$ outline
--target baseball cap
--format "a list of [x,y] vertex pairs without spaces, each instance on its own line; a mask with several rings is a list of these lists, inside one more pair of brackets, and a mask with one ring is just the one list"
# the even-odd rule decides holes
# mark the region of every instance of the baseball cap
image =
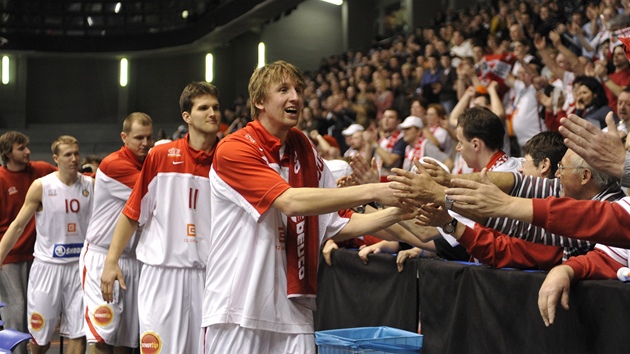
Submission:
[[400,130],[412,127],[415,127],[422,130],[423,126],[422,119],[418,117],[414,116],[409,116],[402,122],[404,123],[399,124],[397,128]]
[[364,127],[359,124],[358,124],[354,123],[356,124],[351,124],[349,127],[342,131],[342,133],[344,136],[348,136],[360,131],[364,131]]

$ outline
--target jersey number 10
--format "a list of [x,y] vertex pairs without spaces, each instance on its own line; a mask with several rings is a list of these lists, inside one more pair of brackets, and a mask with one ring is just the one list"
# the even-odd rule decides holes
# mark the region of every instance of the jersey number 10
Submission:
[[80,210],[80,203],[77,199],[73,199],[69,200],[66,199],[65,201],[65,205],[66,213],[72,212],[73,213],[78,213]]

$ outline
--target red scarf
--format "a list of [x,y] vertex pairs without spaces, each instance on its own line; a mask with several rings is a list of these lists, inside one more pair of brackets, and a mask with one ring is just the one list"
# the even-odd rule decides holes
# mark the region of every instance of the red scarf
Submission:
[[407,170],[411,170],[414,165],[412,163],[412,159],[415,158],[419,161],[424,155],[424,148],[427,141],[423,137],[419,137],[416,141],[413,147],[409,145],[406,148],[406,157],[404,163],[403,169]]
[[[383,148],[389,152],[392,150],[396,143],[399,139],[398,139],[401,132],[399,130],[395,130],[389,137],[382,138],[386,141],[386,144]],[[382,143],[381,146],[383,146]]]
[[[317,290],[317,274],[319,255],[319,241],[318,216],[298,216],[296,217],[287,217],[286,247],[287,257],[287,294],[288,298],[305,297],[315,298]],[[319,188],[319,180],[324,168],[323,162],[303,133],[297,130],[291,129],[287,135],[285,156],[282,160],[282,165],[288,164],[289,170],[289,183],[293,188],[308,187]]]
[[503,164],[508,161],[508,157],[503,151],[499,150],[492,156],[486,167],[488,171],[492,171],[495,168],[502,165]]

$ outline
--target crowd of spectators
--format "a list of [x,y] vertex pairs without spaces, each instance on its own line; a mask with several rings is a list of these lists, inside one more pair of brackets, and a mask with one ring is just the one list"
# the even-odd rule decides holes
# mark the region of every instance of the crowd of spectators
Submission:
[[[615,32],[630,26],[630,8],[625,0],[581,1],[527,1],[478,1],[469,7],[458,11],[451,9],[436,14],[432,24],[405,31],[404,25],[387,26],[390,37],[378,40],[368,49],[335,54],[322,59],[318,69],[306,72],[305,108],[300,128],[308,133],[314,129],[321,135],[335,137],[342,157],[348,146],[342,131],[355,122],[369,131],[382,131],[381,119],[387,109],[396,109],[400,122],[411,115],[411,102],[419,98],[425,115],[429,104],[441,105],[447,116],[469,88],[474,96],[485,94],[494,81],[502,104],[499,116],[504,122],[511,143],[503,148],[510,156],[521,156],[524,143],[540,131],[557,130],[559,119],[573,112],[604,127],[604,117],[609,110],[616,111],[616,97],[630,82],[630,66]],[[248,102],[240,97],[224,114],[226,133],[236,130],[250,120]],[[454,136],[445,145],[454,145]],[[424,127],[430,127],[423,114]],[[449,128],[447,122],[442,122],[444,129]],[[400,9],[393,18],[400,18]]]

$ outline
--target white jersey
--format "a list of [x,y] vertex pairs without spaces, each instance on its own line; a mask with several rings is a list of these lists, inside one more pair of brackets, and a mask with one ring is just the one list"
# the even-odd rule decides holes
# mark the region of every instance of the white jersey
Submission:
[[[142,165],[128,148],[124,147],[119,150],[107,156],[100,164],[95,176],[94,198],[93,209],[86,237],[86,243],[92,247],[96,246],[104,250],[109,249],[116,225],[125,204],[129,198],[133,187],[139,175]],[[135,246],[135,235],[125,248],[123,254],[127,256],[134,256]]]
[[41,178],[42,188],[42,210],[35,213],[37,234],[34,254],[35,258],[51,263],[68,263],[77,261],[82,249],[92,208],[93,192],[93,178],[79,174],[76,182],[71,186],[61,183],[55,172]]
[[137,259],[149,265],[183,268],[204,268],[208,255],[211,225],[210,210],[210,186],[208,178],[212,155],[191,149],[186,138],[152,148],[146,158],[139,178],[123,211],[126,216],[139,222],[143,228],[136,251]]
[[[283,333],[314,333],[312,309],[287,298],[287,254],[285,238],[287,219],[281,211],[271,206],[276,197],[288,189],[289,168],[281,164],[284,147],[278,152],[279,140],[265,131],[257,120],[226,138],[217,148],[217,155],[210,172],[211,196],[213,228],[211,253],[206,270],[206,284],[204,294],[202,327],[223,323],[238,324],[243,327]],[[318,242],[335,235],[350,221],[336,213],[318,215]],[[322,166],[318,175],[319,187],[335,188],[335,183],[328,169]]]

